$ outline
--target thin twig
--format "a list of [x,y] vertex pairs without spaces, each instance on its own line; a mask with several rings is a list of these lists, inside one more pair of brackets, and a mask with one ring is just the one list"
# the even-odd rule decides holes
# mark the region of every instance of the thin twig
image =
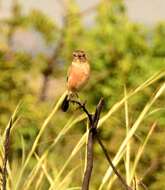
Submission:
[[137,190],[137,181],[135,176],[133,180],[134,184],[133,182],[134,188],[134,190]]
[[9,124],[9,126],[6,131],[4,146],[4,155],[3,162],[2,177],[2,190],[6,190],[7,173],[7,163],[9,154],[10,138],[10,132],[13,124],[12,117]]
[[78,101],[74,100],[73,101],[72,99],[68,101],[74,104],[77,104],[86,114],[88,117],[90,124],[91,125],[93,121],[92,120],[92,114],[89,113],[85,106],[85,103],[82,103]]
[[132,190],[132,188],[128,186],[126,182],[119,172],[117,170],[115,166],[114,166],[112,161],[109,155],[107,150],[101,140],[97,132],[95,135],[95,136],[100,146],[101,147],[104,154],[109,164],[112,168],[114,172],[117,176],[121,182],[123,186],[124,186],[126,190]]
[[104,102],[104,100],[105,99],[101,98],[96,108],[96,110],[93,118],[94,124],[94,128],[97,129],[97,127],[100,116],[103,106]]
[[55,48],[52,56],[48,59],[47,63],[47,67],[44,69],[43,74],[43,82],[40,95],[40,100],[43,101],[46,99],[47,93],[46,95],[47,91],[49,82],[49,78],[52,74],[54,70],[54,66],[58,59],[60,52],[64,45],[65,27],[66,29],[68,20],[65,16],[64,18],[64,25],[62,29],[61,28],[61,33],[59,39]]
[[54,54],[52,56],[48,61],[47,66],[43,72],[43,78],[44,76],[43,81],[42,87],[41,89],[40,100],[43,101],[46,99],[47,94],[46,94],[47,92],[49,80],[49,78],[52,74],[54,69],[54,63],[56,63],[59,55],[59,53],[63,47],[64,43],[63,41],[64,39],[64,31],[62,31],[61,36],[58,43],[57,44],[56,49],[55,47]]
[[144,184],[142,180],[141,179],[138,183],[138,185],[140,185],[144,190],[148,190],[148,187]]

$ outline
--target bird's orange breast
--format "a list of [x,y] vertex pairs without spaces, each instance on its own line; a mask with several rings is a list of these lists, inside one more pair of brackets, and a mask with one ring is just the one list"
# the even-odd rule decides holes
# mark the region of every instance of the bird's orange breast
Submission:
[[80,64],[81,63],[72,63],[72,64],[69,71],[68,76],[68,80],[67,84],[68,86],[68,90],[73,91],[79,90],[81,87],[85,85],[89,77],[90,71],[89,65],[88,63],[84,63]]

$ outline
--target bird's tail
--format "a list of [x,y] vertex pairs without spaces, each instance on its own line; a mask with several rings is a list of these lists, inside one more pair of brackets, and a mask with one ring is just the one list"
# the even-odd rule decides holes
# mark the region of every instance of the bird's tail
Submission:
[[61,108],[63,112],[66,112],[68,110],[69,106],[69,95],[66,95],[66,96],[63,101],[62,104]]

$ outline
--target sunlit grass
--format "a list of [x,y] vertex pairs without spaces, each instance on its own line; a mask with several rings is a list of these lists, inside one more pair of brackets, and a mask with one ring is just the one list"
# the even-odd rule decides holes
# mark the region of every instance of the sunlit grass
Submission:
[[[140,125],[143,120],[145,116],[148,112],[151,107],[154,103],[164,91],[165,89],[165,82],[159,89],[155,95],[153,97],[146,105],[142,111],[137,119],[132,126],[129,132],[123,141],[117,152],[115,157],[114,160],[115,166],[119,162],[122,157],[121,155],[123,155],[123,151],[125,151],[125,148],[130,139],[136,131]],[[102,182],[99,189],[101,190],[104,185],[112,174],[112,169],[109,167],[106,172],[102,180]]]
[[[47,163],[49,163],[49,156],[51,149],[57,145],[64,136],[76,125],[80,122],[86,119],[86,115],[82,114],[75,118],[75,116],[71,117],[61,129],[52,142],[48,148],[43,151],[41,155],[36,153],[36,148],[39,146],[41,137],[47,128],[48,124],[54,116],[56,119],[56,113],[60,106],[66,94],[65,92],[55,105],[52,111],[47,117],[41,126],[37,135],[28,154],[25,151],[25,143],[23,138],[21,135],[22,156],[22,160],[19,166],[18,173],[19,174],[15,175],[16,169],[14,170],[12,169],[12,165],[8,164],[8,183],[7,190],[18,190],[22,189],[27,190],[36,189],[41,189],[43,181],[46,180],[48,185],[48,190],[72,190],[81,189],[81,185],[74,187],[72,183],[77,170],[81,167],[81,160],[79,166],[78,164],[69,171],[69,173],[67,169],[70,163],[72,163],[74,157],[79,153],[86,143],[86,139],[88,130],[82,136],[74,146],[72,150],[60,169],[56,167],[56,162],[51,170],[55,173],[53,174],[51,173]],[[154,92],[152,96],[148,102],[141,111],[134,122],[130,127],[129,118],[129,99],[142,91],[146,88],[154,83],[161,78],[165,76],[165,72],[161,72],[156,74],[135,89],[129,92],[125,89],[123,98],[112,106],[107,113],[104,114],[99,121],[98,126],[99,128],[103,126],[106,121],[123,106],[125,111],[125,124],[126,128],[125,136],[113,159],[113,164],[117,167],[118,163],[123,159],[125,160],[125,168],[126,180],[128,184],[133,184],[133,180],[136,176],[136,171],[138,167],[139,161],[141,157],[145,152],[146,145],[156,125],[155,122],[149,131],[144,141],[140,146],[135,158],[134,162],[131,163],[131,147],[132,145],[130,140],[137,130],[138,130],[142,123],[148,115],[153,115],[159,111],[165,108],[158,109],[154,111],[149,111],[153,105],[164,92],[165,90],[165,83],[162,84],[156,92]],[[118,179],[113,174],[112,168],[108,167],[103,176],[98,189],[100,190],[104,188],[112,189],[114,181]],[[19,119],[19,113],[18,111],[20,106],[17,106],[12,116],[13,120],[15,121],[13,125],[17,126]],[[0,147],[1,159],[4,153],[3,149],[4,132],[0,138]],[[28,166],[32,159],[35,159],[35,163],[31,171],[27,175],[27,171]],[[64,146],[62,154],[65,154],[65,148]],[[92,174],[97,176],[97,172]],[[35,186],[33,185],[35,180]]]

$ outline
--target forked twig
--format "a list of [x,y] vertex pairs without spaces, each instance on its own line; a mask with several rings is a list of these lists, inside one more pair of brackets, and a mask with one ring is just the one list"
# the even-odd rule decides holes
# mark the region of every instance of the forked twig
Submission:
[[107,150],[103,144],[98,134],[97,129],[98,122],[99,120],[103,105],[103,98],[101,98],[96,108],[95,113],[94,115],[90,114],[88,110],[86,109],[85,104],[75,100],[69,100],[69,102],[76,104],[85,112],[88,118],[89,122],[89,132],[87,144],[87,164],[83,179],[82,190],[88,190],[89,188],[89,184],[92,172],[93,164],[93,149],[94,139],[95,137],[100,146],[109,164],[112,168],[114,172],[117,176],[125,188],[127,190],[132,190],[132,188],[128,186],[126,182],[122,176],[119,173],[116,168],[113,164]]
[[90,114],[88,110],[86,109],[85,104],[75,100],[69,100],[69,102],[76,104],[85,112],[88,118],[89,122],[89,131],[87,143],[87,164],[84,175],[82,186],[82,190],[88,190],[93,167],[93,151],[94,139],[96,130],[100,115],[103,105],[103,98],[101,98],[96,108],[95,114],[94,115]]

